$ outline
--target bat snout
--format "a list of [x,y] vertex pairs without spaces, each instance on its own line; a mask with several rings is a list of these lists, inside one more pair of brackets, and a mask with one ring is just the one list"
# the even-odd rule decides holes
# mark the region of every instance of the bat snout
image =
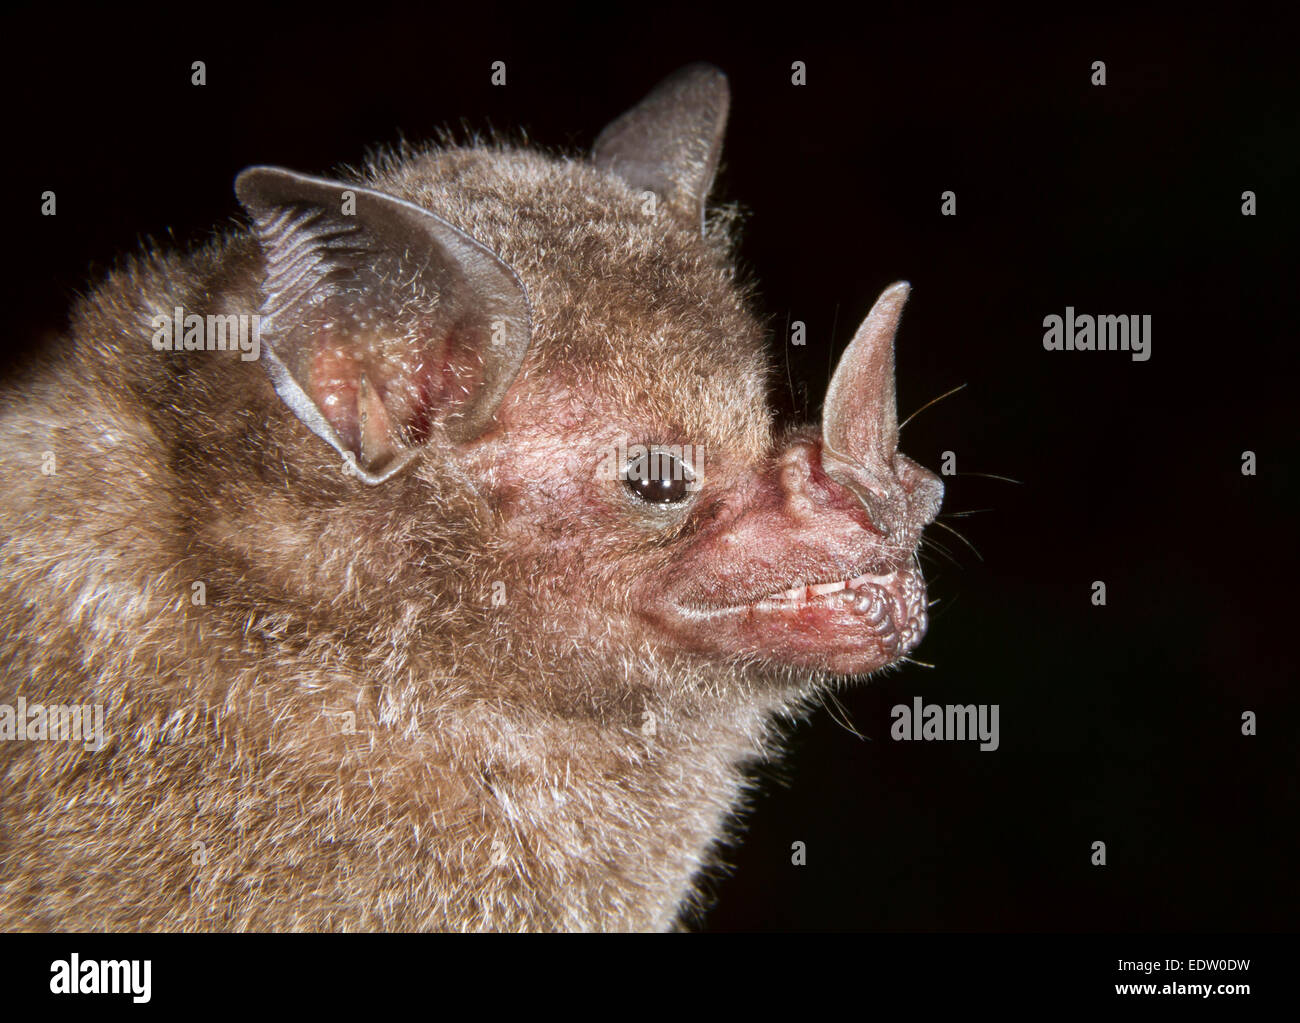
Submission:
[[866,675],[909,653],[921,640],[928,625],[925,585],[915,554],[921,531],[937,514],[943,491],[941,480],[904,456],[896,455],[888,467],[874,469],[828,455],[822,439],[806,431],[795,436],[773,456],[758,485],[713,528],[699,536],[685,559],[673,562],[680,583],[668,599],[654,602],[655,614],[684,647],[717,656],[734,656],[847,675]]
[[782,456],[782,485],[787,494],[787,504],[797,507],[816,505],[828,512],[848,515],[873,534],[898,558],[907,558],[916,547],[923,529],[935,520],[941,506],[944,489],[941,479],[906,456],[896,453],[889,463],[864,464],[838,456],[816,440],[804,440],[792,444]]

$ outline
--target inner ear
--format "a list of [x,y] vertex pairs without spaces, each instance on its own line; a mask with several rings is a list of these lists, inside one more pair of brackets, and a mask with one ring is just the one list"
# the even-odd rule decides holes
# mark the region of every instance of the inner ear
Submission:
[[369,188],[258,166],[243,172],[236,181],[237,196],[252,215],[264,259],[261,318],[262,351],[277,393],[303,423],[351,462],[362,480],[380,483],[411,462],[436,430],[457,443],[474,439],[488,429],[525,356],[531,336],[531,316],[524,287],[512,270],[491,251],[426,209]]

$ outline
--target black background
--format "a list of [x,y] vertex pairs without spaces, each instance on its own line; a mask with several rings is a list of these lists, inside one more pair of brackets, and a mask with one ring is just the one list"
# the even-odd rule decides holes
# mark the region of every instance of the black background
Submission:
[[[82,13],[46,4],[19,5],[5,15],[9,251],[6,356],[14,356],[59,329],[71,298],[146,237],[189,244],[239,215],[230,184],[242,166],[270,162],[317,174],[402,135],[421,142],[442,126],[523,130],[540,145],[578,149],[664,75],[695,59],[716,62],[732,79],[732,114],[717,195],[747,209],[741,254],[789,375],[775,399],[798,415],[816,416],[831,364],[881,289],[898,278],[914,284],[898,344],[900,416],[963,384],[904,429],[903,451],[932,468],[954,452],[943,521],[966,539],[932,527],[927,567],[939,605],[914,664],[840,693],[837,715],[821,711],[792,734],[790,758],[771,771],[729,875],[715,879],[704,929],[1037,930],[1292,929],[1298,916],[1294,675],[1294,397],[1297,78],[1293,34],[1247,10],[1022,17],[973,11],[957,17],[884,10],[823,15],[801,4],[778,13],[651,7],[519,11],[478,3],[397,11],[373,4],[277,11],[224,7]],[[1002,748],[890,740],[890,708],[920,695],[929,702],[999,704]],[[1043,351],[1043,316],[1077,312],[1152,315],[1152,357]],[[807,347],[781,346],[786,323],[808,324]],[[38,215],[43,190],[57,192],[58,216]],[[958,216],[940,216],[940,193],[956,191]],[[790,85],[791,61],[807,62],[808,86]],[[207,86],[190,85],[191,61],[207,62]],[[1257,452],[1258,476],[1240,474],[1242,451]],[[508,86],[489,84],[494,60],[507,62]],[[1092,581],[1106,581],[1108,606],[1091,606]],[[1108,85],[1090,85],[1092,61],[1106,61]],[[1258,194],[1258,216],[1240,215],[1245,189]],[[1092,842],[1106,842],[1107,866],[1090,865]],[[1258,714],[1258,736],[1240,734],[1245,710]],[[807,843],[807,866],[790,864],[793,841]]]

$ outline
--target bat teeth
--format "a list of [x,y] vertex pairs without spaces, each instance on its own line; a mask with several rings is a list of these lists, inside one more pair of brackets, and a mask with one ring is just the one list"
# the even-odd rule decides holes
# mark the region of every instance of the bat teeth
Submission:
[[846,590],[849,586],[849,580],[841,580],[828,583],[809,585],[797,585],[786,590],[777,592],[764,599],[769,602],[782,601],[788,602],[792,601],[801,603],[810,601],[817,597],[836,593]]
[[900,574],[898,570],[891,570],[883,573],[868,572],[855,576],[820,584],[798,584],[782,591],[774,592],[763,600],[770,602],[783,601],[807,602],[816,598],[848,591],[845,595],[856,594],[867,589],[866,597],[871,598],[875,591],[893,591],[900,583]]
[[885,574],[874,574],[868,573],[849,579],[847,584],[850,589],[857,590],[865,586],[886,587],[892,587],[897,581],[898,575],[895,570]]

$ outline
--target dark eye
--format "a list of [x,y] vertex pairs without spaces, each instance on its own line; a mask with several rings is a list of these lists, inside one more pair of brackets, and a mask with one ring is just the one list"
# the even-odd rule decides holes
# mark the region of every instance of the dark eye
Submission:
[[682,459],[666,451],[652,449],[647,453],[628,462],[625,482],[630,491],[646,502],[660,505],[678,503],[686,499],[692,491],[693,475]]

